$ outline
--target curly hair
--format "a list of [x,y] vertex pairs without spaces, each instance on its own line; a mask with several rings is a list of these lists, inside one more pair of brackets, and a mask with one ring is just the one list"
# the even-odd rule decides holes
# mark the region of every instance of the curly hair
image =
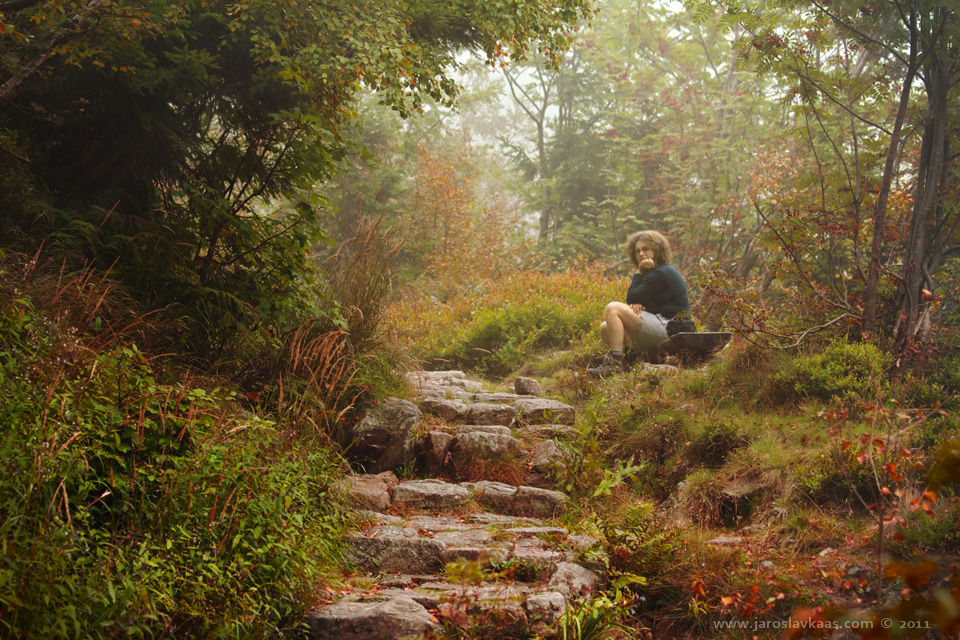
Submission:
[[650,230],[636,232],[629,238],[625,248],[626,254],[628,258],[635,267],[639,265],[636,255],[636,247],[641,241],[645,241],[654,248],[654,261],[657,266],[670,264],[672,259],[672,254],[669,242],[665,236],[656,231]]

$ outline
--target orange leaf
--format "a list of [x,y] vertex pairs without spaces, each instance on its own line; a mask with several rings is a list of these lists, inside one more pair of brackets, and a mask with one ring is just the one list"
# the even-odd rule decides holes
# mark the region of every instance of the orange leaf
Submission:
[[891,562],[885,569],[884,573],[885,577],[889,579],[898,577],[902,578],[909,588],[916,591],[921,589],[937,574],[938,568],[936,563],[932,560],[928,560],[919,565],[913,565],[896,561]]

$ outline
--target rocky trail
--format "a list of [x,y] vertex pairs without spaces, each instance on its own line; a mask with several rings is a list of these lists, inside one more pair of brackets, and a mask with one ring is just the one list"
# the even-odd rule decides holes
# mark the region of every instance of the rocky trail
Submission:
[[443,638],[451,628],[469,631],[469,637],[522,637],[547,630],[571,604],[591,594],[601,584],[603,567],[594,537],[571,535],[557,520],[569,507],[568,496],[552,487],[554,473],[564,461],[558,442],[568,435],[576,414],[571,406],[542,397],[537,381],[518,377],[514,392],[484,393],[481,384],[456,371],[410,373],[418,394],[415,403],[391,398],[368,411],[351,430],[354,443],[347,455],[369,473],[349,476],[337,486],[366,525],[344,539],[346,555],[360,575],[347,576],[348,587],[335,594],[324,593],[325,602],[308,617],[314,640],[392,640],[404,638]]

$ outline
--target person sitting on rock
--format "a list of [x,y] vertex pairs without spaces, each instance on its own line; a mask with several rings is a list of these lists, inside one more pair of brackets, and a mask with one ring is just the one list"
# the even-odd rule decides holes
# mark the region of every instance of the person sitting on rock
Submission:
[[649,230],[633,234],[626,244],[626,255],[635,268],[625,302],[611,302],[605,307],[604,320],[600,326],[600,338],[609,349],[599,367],[586,370],[591,374],[602,377],[624,370],[624,344],[630,344],[634,350],[645,351],[665,341],[674,333],[686,330],[692,325],[687,288],[683,277],[671,264],[671,249],[668,241],[660,232]]

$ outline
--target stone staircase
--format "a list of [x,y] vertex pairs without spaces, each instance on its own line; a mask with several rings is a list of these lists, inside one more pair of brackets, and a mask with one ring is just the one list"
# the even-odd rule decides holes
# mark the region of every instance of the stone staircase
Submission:
[[[603,566],[595,538],[571,534],[556,521],[570,506],[566,495],[550,487],[563,462],[563,452],[554,440],[568,435],[576,414],[571,406],[542,397],[536,380],[518,378],[514,392],[487,393],[459,371],[410,373],[410,380],[419,392],[415,405],[395,398],[376,408],[354,428],[355,445],[349,453],[372,473],[347,477],[338,485],[348,501],[356,507],[365,527],[344,538],[346,555],[360,575],[350,579],[351,587],[329,598],[308,617],[312,636],[315,640],[398,640],[402,638],[445,638],[452,629],[472,637],[509,638],[545,634],[569,605],[591,594],[601,584]],[[419,469],[425,478],[399,481],[395,470]]]

